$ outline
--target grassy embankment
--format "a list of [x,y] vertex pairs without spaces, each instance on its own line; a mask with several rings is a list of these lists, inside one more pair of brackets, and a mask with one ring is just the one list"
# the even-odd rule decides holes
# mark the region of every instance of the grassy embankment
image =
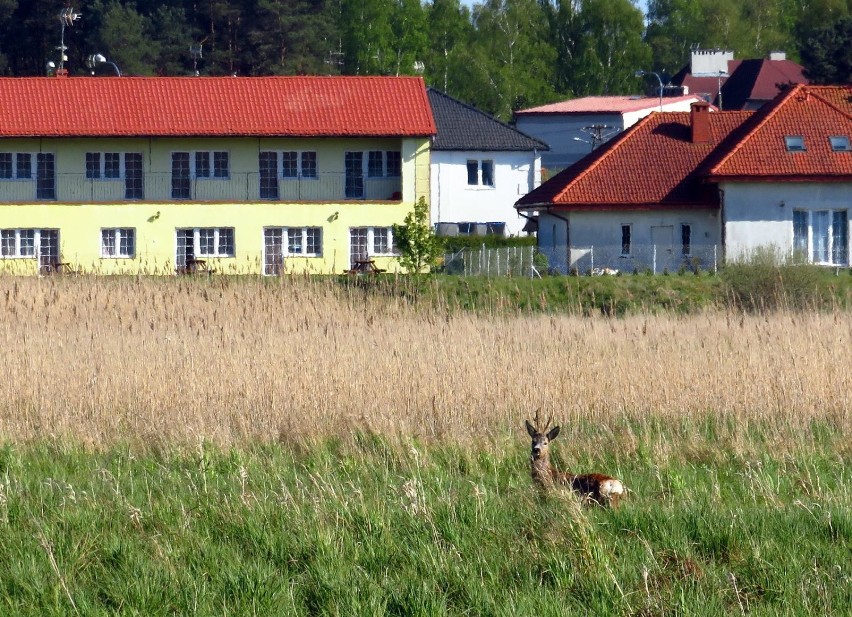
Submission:
[[[852,604],[850,414],[852,316],[839,310],[753,314],[709,310],[696,315],[640,314],[614,319],[478,307],[477,312],[455,311],[449,301],[422,306],[410,297],[305,281],[0,279],[4,373],[0,399],[0,614],[615,614],[842,614]],[[570,494],[539,496],[530,484],[523,419],[539,408],[564,426],[553,448],[560,467],[618,474],[633,492],[618,511],[581,508]]]

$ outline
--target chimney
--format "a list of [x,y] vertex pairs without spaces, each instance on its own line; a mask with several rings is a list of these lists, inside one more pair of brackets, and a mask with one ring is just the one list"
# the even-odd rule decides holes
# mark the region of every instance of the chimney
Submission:
[[691,142],[697,144],[710,143],[711,139],[710,128],[709,124],[710,104],[703,101],[691,103],[690,109],[691,113],[690,118],[692,137]]
[[774,61],[781,61],[786,60],[786,52],[782,51],[771,51],[769,54],[769,60]]
[[56,69],[55,73],[55,77],[60,78],[67,78],[68,76],[68,70],[63,68],[59,68],[61,69]]

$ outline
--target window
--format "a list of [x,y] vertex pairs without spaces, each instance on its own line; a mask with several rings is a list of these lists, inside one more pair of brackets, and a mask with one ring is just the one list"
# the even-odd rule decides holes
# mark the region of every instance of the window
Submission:
[[278,166],[278,157],[277,152],[266,151],[259,153],[259,182],[260,198],[277,200],[279,197],[279,190],[277,170]]
[[125,153],[125,199],[144,199],[144,189],[142,167],[142,153]]
[[682,255],[687,256],[691,255],[691,225],[687,224],[681,224],[681,231]]
[[131,258],[135,256],[135,229],[131,228],[106,228],[101,230],[101,256],[105,258]]
[[233,257],[235,253],[234,228],[190,228],[176,230],[177,236],[178,264],[185,263],[185,259],[189,257]]
[[368,177],[371,178],[382,177],[384,174],[384,159],[382,151],[370,151],[368,154]]
[[282,153],[282,177],[286,179],[304,178],[317,179],[317,161],[316,152],[310,151],[298,152],[300,151],[286,151]]
[[804,137],[800,135],[789,135],[785,137],[786,149],[791,152],[800,152],[806,150],[804,142]]
[[345,152],[344,164],[345,174],[345,197],[349,199],[362,199],[365,197],[364,186],[363,161],[363,152]]
[[36,157],[36,195],[37,199],[56,199],[55,164],[54,154],[50,153],[38,153]]
[[195,170],[194,171],[194,177],[198,179],[207,179],[211,178],[222,179],[227,179],[229,176],[229,153],[222,151],[198,151],[194,153]]
[[631,241],[632,229],[631,225],[621,225],[621,256],[626,257],[630,256],[631,252]]
[[468,185],[478,185],[479,179],[478,170],[479,166],[478,161],[474,160],[467,160],[467,175],[468,179],[467,181]]
[[387,177],[401,177],[401,152],[397,151],[386,151],[387,161]]
[[369,151],[368,156],[368,178],[397,177],[401,177],[401,153],[398,151],[378,151]]
[[288,246],[287,247],[287,254],[294,255],[317,256],[321,256],[321,244],[322,230],[318,227],[311,227],[307,228],[291,228],[287,229]]
[[296,228],[280,228],[264,228],[264,275],[277,275],[281,273],[284,257],[291,255],[296,255],[310,257],[317,257],[322,255],[322,229],[318,227]]
[[190,152],[172,152],[172,176],[171,180],[172,186],[172,199],[189,199],[191,186],[190,177]]
[[852,147],[850,147],[850,141],[848,136],[830,136],[829,140],[832,150],[836,152],[845,152],[852,151]]
[[354,228],[350,229],[350,236],[351,254],[353,259],[362,259],[370,256],[379,255],[391,255],[395,254],[395,248],[392,227],[367,227],[365,228]]
[[0,258],[32,258],[39,257],[44,260],[59,259],[59,239],[58,230],[53,229],[1,229],[0,234]]
[[848,265],[848,215],[847,210],[793,210],[793,249],[796,256],[806,259],[810,263],[829,265]]
[[122,176],[122,153],[110,152],[103,153],[99,152],[86,152],[86,179],[120,179]]
[[28,180],[32,179],[32,153],[16,153],[4,152],[0,154],[0,179],[13,180],[11,179]]
[[467,160],[467,169],[468,185],[473,186],[479,185],[491,187],[495,187],[494,172],[494,167],[493,160]]

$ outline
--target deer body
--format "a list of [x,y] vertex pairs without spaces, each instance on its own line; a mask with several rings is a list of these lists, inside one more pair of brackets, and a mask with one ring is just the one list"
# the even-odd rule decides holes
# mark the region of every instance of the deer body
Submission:
[[598,473],[584,474],[574,474],[570,472],[557,470],[550,462],[549,449],[549,443],[558,436],[561,427],[557,426],[547,432],[539,430],[527,420],[526,427],[532,439],[531,472],[533,481],[545,490],[558,486],[567,486],[587,500],[603,506],[617,506],[618,502],[624,493],[624,487],[621,481],[608,475]]

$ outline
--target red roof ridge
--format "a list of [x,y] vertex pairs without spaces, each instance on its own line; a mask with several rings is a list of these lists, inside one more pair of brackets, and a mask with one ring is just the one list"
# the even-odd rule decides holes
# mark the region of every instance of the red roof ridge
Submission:
[[813,90],[809,94],[813,96],[834,110],[852,119],[852,113],[844,109],[839,107],[832,102],[821,95],[821,91],[827,90],[844,89],[849,91],[852,96],[852,88],[851,84],[846,86],[808,86],[809,90]]
[[773,107],[742,136],[738,140],[712,168],[707,171],[708,175],[712,175],[746,145],[749,140],[783,107],[783,103],[787,101],[795,93],[808,86],[804,84],[795,84],[788,90],[779,94],[773,102],[769,104]]

